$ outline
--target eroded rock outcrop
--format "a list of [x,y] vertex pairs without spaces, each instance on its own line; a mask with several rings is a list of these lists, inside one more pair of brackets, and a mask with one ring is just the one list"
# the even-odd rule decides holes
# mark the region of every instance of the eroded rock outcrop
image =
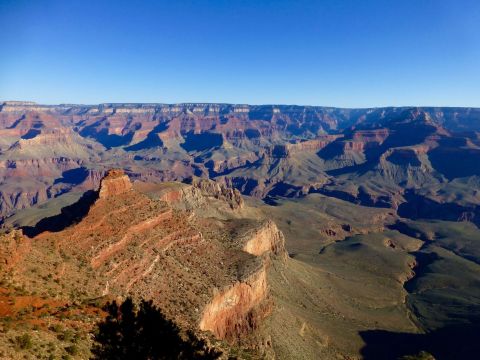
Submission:
[[[120,297],[131,296],[136,299],[150,299],[182,328],[211,331],[215,337],[240,344],[247,337],[256,344],[256,330],[263,318],[269,314],[272,305],[268,293],[267,274],[270,258],[267,253],[277,256],[285,253],[283,236],[274,223],[243,217],[250,209],[235,210],[245,206],[238,191],[209,180],[195,179],[190,185],[182,183],[144,184],[139,188],[139,182],[132,183],[123,170],[109,170],[103,179],[98,192],[90,191],[88,200],[84,196],[76,204],[63,208],[60,215],[42,220],[35,229],[29,229],[25,244],[30,244],[30,250],[20,257],[11,255],[19,253],[19,246],[23,243],[10,238],[0,254],[0,261],[11,263],[11,258],[17,259],[19,274],[26,287],[38,290],[38,277],[49,279],[54,275],[50,291],[65,294],[64,289],[75,289],[80,282],[85,296],[92,298],[103,296]],[[217,217],[219,205],[229,210]],[[156,196],[146,196],[147,189],[156,190]],[[230,226],[238,230],[235,236],[227,231]],[[65,222],[69,214],[78,216]],[[203,211],[195,211],[196,204],[202,207]]]
[[236,283],[222,291],[215,293],[212,300],[205,308],[199,325],[200,329],[210,331],[218,338],[232,341],[251,331],[257,327],[259,321],[266,313],[265,309],[262,309],[262,305],[265,301],[268,293],[267,286],[267,274],[265,266],[263,266],[244,279]]
[[[277,256],[284,260],[288,257],[284,244],[284,236],[273,221],[267,220],[245,232],[237,241],[242,250],[257,257],[257,261],[261,265],[240,278],[236,283],[214,293],[213,298],[203,310],[199,326],[203,330],[209,330],[218,338],[233,341],[250,332],[257,327],[260,321],[269,313],[271,306],[268,299],[267,269],[270,263],[268,255]],[[241,233],[246,230],[240,228]]]
[[210,196],[228,203],[232,209],[239,209],[244,206],[244,202],[242,198],[241,193],[236,189],[228,186],[227,184],[206,179],[196,178],[195,177],[186,180],[186,183],[191,184],[194,188],[199,190],[205,196]]
[[267,220],[258,227],[245,234],[243,238],[243,250],[246,252],[256,256],[260,256],[269,253],[286,257],[285,240],[283,233],[281,232],[273,221]]
[[104,199],[118,195],[126,192],[132,190],[132,184],[128,176],[124,172],[123,170],[117,169],[113,169],[108,172],[106,176],[102,179],[100,187],[99,196],[100,199]]

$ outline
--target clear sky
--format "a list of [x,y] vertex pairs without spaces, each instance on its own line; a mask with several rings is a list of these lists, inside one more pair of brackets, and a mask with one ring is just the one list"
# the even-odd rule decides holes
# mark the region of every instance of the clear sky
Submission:
[[139,0],[0,0],[0,100],[32,100],[41,103],[160,102],[202,102],[303,104],[354,107],[401,105],[480,106],[480,0],[188,0],[157,1]]

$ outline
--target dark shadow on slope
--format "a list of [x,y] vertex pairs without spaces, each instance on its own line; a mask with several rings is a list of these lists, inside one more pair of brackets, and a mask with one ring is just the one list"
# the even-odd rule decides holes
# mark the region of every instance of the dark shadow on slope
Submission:
[[163,146],[163,142],[157,134],[167,129],[167,125],[165,123],[161,123],[155,127],[152,131],[148,133],[147,137],[142,141],[136,144],[129,146],[124,149],[127,151],[138,151]]
[[395,151],[389,156],[387,158],[388,161],[395,165],[407,167],[405,166],[411,166],[416,167],[421,166],[421,163],[418,158],[415,154],[414,151],[408,150],[410,151]]
[[480,227],[480,206],[474,206],[468,207],[459,205],[455,203],[441,203],[426,197],[417,194],[412,190],[407,190],[404,195],[406,202],[400,204],[397,212],[399,216],[413,220],[422,219],[433,219],[458,222],[459,221],[469,221]]
[[338,139],[330,143],[326,146],[317,152],[317,156],[325,160],[330,160],[334,158],[343,154],[343,140],[345,139],[341,138],[343,139]]
[[21,228],[24,234],[29,237],[33,237],[45,231],[54,232],[58,232],[72,225],[77,223],[87,215],[90,208],[98,198],[98,191],[89,190],[83,194],[81,198],[74,204],[62,208],[60,214],[40,220],[35,226],[26,226]]
[[24,119],[25,121],[26,115],[22,115],[19,119],[15,120],[13,124],[7,127],[7,129],[13,129],[17,127]]
[[89,174],[89,170],[83,167],[79,167],[81,168],[70,169],[72,170],[67,170],[62,173],[62,177],[55,180],[54,184],[63,183],[75,185],[81,184],[88,176]]
[[209,133],[195,134],[192,132],[190,132],[185,135],[184,134],[185,142],[180,146],[184,149],[189,152],[196,151],[202,151],[207,150],[213,148],[220,147],[223,143],[223,138],[221,134],[217,133]]
[[[435,252],[429,252],[417,251],[410,254],[414,255],[417,263],[414,269],[416,275],[404,283],[404,289],[410,293],[413,293],[418,290],[417,282],[422,280],[425,275],[433,271],[428,267],[435,262],[441,259],[439,255]],[[422,247],[426,246],[424,244]]]
[[232,186],[241,192],[242,194],[247,195],[252,195],[252,194],[259,184],[259,183],[257,179],[238,177],[232,177],[230,179]]
[[410,237],[419,239],[423,241],[428,242],[433,240],[424,232],[418,229],[413,228],[403,221],[398,220],[393,224],[386,227],[392,230],[395,230],[405,235]]
[[84,128],[80,133],[81,136],[86,137],[90,137],[94,139],[99,142],[108,149],[115,147],[123,146],[129,144],[133,138],[133,131],[125,135],[108,134],[108,129],[103,129],[97,132],[96,128],[99,124],[98,122],[90,126]]
[[261,138],[261,134],[259,130],[257,129],[252,128],[250,129],[246,129],[244,132],[246,137],[250,140],[254,139],[258,139]]
[[21,140],[22,139],[26,140],[35,138],[35,137],[41,133],[41,131],[37,129],[30,129],[27,133],[22,136],[21,135]]
[[480,150],[454,147],[449,147],[441,145],[428,153],[429,160],[430,160],[433,167],[448,179],[451,180],[455,178],[459,178],[480,175]]
[[358,193],[356,196],[350,193],[340,190],[330,189],[322,187],[318,189],[311,189],[308,193],[317,193],[349,202],[355,204],[369,207],[386,208],[392,208],[392,198],[386,195],[376,196],[372,196],[368,191],[361,187],[358,189]]
[[388,360],[397,359],[407,355],[415,355],[422,351],[426,351],[434,356],[436,360],[477,359],[480,353],[480,325],[476,324],[465,324],[446,327],[423,334],[405,333],[399,333],[382,330],[371,330],[363,331],[359,333],[366,345],[362,348],[361,353],[364,359],[369,360]]

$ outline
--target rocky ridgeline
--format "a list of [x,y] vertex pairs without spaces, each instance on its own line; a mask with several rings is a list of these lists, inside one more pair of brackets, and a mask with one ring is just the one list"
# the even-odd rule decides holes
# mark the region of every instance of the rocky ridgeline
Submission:
[[276,145],[267,149],[267,155],[276,158],[285,158],[293,154],[304,152],[315,152],[320,150],[324,148],[329,144],[338,139],[344,137],[341,135],[321,135],[314,139],[302,141],[280,145]]
[[[43,271],[45,261],[54,263],[63,270],[51,285],[52,292],[73,288],[80,282],[88,297],[131,295],[135,298],[151,299],[182,327],[210,331],[216,338],[240,343],[244,337],[255,332],[263,318],[268,315],[272,305],[268,300],[268,287],[267,270],[272,256],[286,258],[283,235],[272,221],[247,220],[248,225],[237,237],[225,236],[224,228],[242,220],[242,213],[247,211],[239,192],[210,180],[191,179],[190,184],[168,183],[156,201],[137,190],[123,170],[113,168],[102,178],[98,193],[83,211],[83,217],[77,217],[72,223],[53,228],[48,227],[36,233],[32,241],[20,233],[1,237],[4,245],[0,260],[11,266],[13,260],[19,276],[26,285],[34,289]],[[232,216],[227,212],[212,222],[212,212],[197,212],[197,205],[206,211],[210,208],[228,208]],[[74,204],[54,218],[59,225],[62,216],[81,206]],[[57,249],[53,254],[49,249],[52,245]]]
[[244,206],[244,202],[240,192],[236,189],[229,187],[225,184],[206,179],[196,178],[195,177],[186,180],[185,182],[192,185],[194,189],[198,189],[202,193],[207,196],[211,196],[219,200],[226,201],[233,210],[242,208]]

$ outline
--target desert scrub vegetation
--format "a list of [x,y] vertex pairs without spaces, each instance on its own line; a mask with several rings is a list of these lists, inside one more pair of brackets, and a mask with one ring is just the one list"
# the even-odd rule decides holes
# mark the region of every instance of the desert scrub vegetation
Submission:
[[15,337],[14,342],[15,345],[18,349],[25,350],[31,349],[33,347],[33,343],[32,338],[29,334],[25,333],[26,334],[20,335]]

